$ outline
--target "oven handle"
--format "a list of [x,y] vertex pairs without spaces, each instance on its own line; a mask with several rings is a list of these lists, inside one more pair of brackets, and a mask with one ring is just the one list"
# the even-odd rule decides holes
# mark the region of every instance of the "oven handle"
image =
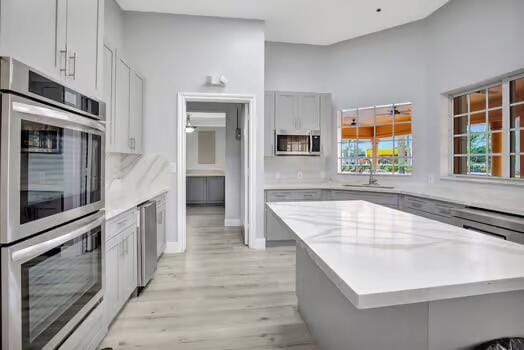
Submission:
[[36,244],[26,248],[21,249],[12,253],[11,258],[13,262],[22,261],[39,255],[64,243],[82,235],[91,229],[96,227],[102,224],[106,217],[102,215],[97,219],[64,235],[44,241],[44,242]]
[[13,98],[12,109],[17,112],[28,114],[38,117],[44,117],[64,121],[84,127],[86,130],[93,129],[103,132],[105,131],[105,127],[103,123],[89,119],[90,118],[78,115],[65,111],[57,109],[35,102],[22,98],[16,97],[18,98]]

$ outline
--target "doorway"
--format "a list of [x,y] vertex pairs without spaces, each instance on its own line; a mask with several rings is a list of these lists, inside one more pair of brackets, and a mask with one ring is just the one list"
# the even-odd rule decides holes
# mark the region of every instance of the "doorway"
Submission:
[[[186,205],[187,201],[203,200],[205,205],[208,197],[215,208],[199,209],[194,210],[197,216],[199,212],[209,217],[213,216],[213,225],[217,224],[221,214],[223,218],[222,226],[236,227],[241,229],[243,243],[251,248],[255,248],[255,212],[256,208],[251,198],[255,198],[255,184],[249,180],[255,178],[255,139],[254,124],[251,119],[254,115],[255,107],[254,97],[248,96],[217,94],[196,94],[180,93],[178,97],[178,134],[179,146],[177,152],[178,171],[177,176],[177,182],[178,192],[177,196],[178,240],[179,250],[184,252],[187,248],[187,212]],[[226,151],[225,158],[231,157],[230,161],[232,172],[228,178],[227,169],[224,173],[224,197],[222,213],[217,208],[222,204],[220,196],[220,175],[221,167],[217,162],[217,156],[216,151],[210,152],[217,144],[217,138],[221,138],[224,131],[229,134],[228,139],[231,144],[237,143],[236,147],[232,144]],[[195,169],[195,158],[200,158],[202,165],[209,163],[214,165],[201,167],[218,171],[209,180],[197,173],[189,174],[188,164]],[[227,127],[222,131],[211,125],[220,125],[220,113],[226,114]],[[193,146],[196,144],[202,148],[188,159],[188,139]],[[194,182],[195,188],[186,189],[188,183],[187,176],[196,174],[199,179]],[[199,124],[202,132],[200,136],[188,135],[192,128],[198,130]],[[203,193],[203,186],[202,182],[206,182],[206,186],[210,186],[209,195]]]

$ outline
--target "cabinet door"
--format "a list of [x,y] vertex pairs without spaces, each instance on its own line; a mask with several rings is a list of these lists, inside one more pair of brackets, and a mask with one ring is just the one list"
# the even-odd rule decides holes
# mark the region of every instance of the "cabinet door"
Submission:
[[264,109],[264,146],[264,157],[270,157],[274,156],[274,147],[275,137],[274,133],[275,127],[275,92],[265,92]]
[[130,228],[126,234],[126,237],[123,241],[123,264],[125,267],[122,271],[125,277],[123,288],[124,293],[122,296],[122,300],[124,304],[129,298],[131,294],[137,286],[137,261],[136,252],[137,248],[136,235],[136,228]]
[[0,43],[0,47],[2,54],[11,56],[36,69],[44,73],[53,77],[58,78],[59,74],[55,64],[55,50],[57,35],[56,29],[57,11],[57,4],[64,0],[21,0],[1,0],[2,29]]
[[111,246],[108,244],[106,251],[106,259],[105,290],[104,299],[106,315],[106,323],[110,324],[119,311],[119,282],[119,272],[120,250],[120,245],[118,244]]
[[305,94],[300,96],[299,97],[299,107],[298,124],[298,128],[304,130],[320,130],[320,96],[315,94]]
[[68,65],[67,80],[78,89],[87,94],[97,96],[97,68],[99,36],[99,22],[100,0],[68,0],[67,5],[67,31],[68,53]]
[[295,240],[291,232],[271,211],[266,208],[265,212],[266,216],[266,239],[269,241],[284,241]]
[[160,257],[164,251],[166,242],[165,219],[165,204],[157,204],[157,257]]
[[115,132],[115,145],[116,151],[124,153],[130,153],[129,132],[130,108],[130,75],[131,71],[129,65],[119,57],[117,57],[116,67],[115,88],[115,118],[114,122]]
[[114,67],[115,59],[115,55],[113,49],[107,46],[104,46],[103,61],[103,99],[106,104],[106,151],[114,151],[115,144],[114,105],[114,91],[115,65]]
[[207,186],[206,191],[207,189],[206,201],[211,203],[215,203],[224,202],[225,198],[225,184],[224,177],[220,177],[207,177]]
[[206,177],[187,177],[187,202],[192,203],[203,203],[206,199]]
[[129,133],[131,149],[132,153],[143,154],[143,136],[143,80],[136,72],[132,71],[131,74],[131,99],[130,116]]
[[298,95],[291,93],[284,93],[276,92],[275,119],[275,128],[278,130],[294,130],[298,129]]

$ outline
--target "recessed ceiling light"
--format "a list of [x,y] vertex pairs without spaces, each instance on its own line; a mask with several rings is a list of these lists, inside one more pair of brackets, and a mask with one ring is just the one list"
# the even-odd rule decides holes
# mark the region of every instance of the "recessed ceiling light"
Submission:
[[377,8],[376,11],[376,12],[380,12],[383,10],[381,8]]

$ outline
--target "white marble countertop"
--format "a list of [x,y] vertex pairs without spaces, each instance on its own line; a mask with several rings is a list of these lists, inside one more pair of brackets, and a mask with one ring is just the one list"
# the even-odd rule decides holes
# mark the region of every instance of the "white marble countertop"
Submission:
[[186,172],[186,176],[191,177],[210,176],[225,176],[225,174],[223,170],[187,170]]
[[478,233],[363,201],[333,201],[329,202],[283,202],[266,204],[296,236],[298,244],[305,246],[308,253],[329,278],[356,307],[362,309],[398,305],[511,291],[524,290],[524,246]]
[[333,182],[281,182],[279,183],[265,183],[265,190],[289,190],[312,189],[323,189],[374,192],[383,193],[391,193],[411,195],[430,199],[450,202],[468,206],[476,207],[524,216],[524,192],[522,188],[515,187],[513,199],[506,195],[501,196],[495,191],[490,192],[486,195],[482,196],[480,190],[472,191],[465,191],[463,184],[456,184],[432,185],[420,183],[401,184],[396,185],[392,188],[368,187],[345,186],[344,184]]
[[152,190],[148,193],[142,194],[125,198],[115,199],[106,202],[106,220],[110,220],[112,218],[117,216],[134,207],[135,207],[141,203],[145,202],[158,196],[169,191],[169,188],[162,188],[158,189]]

